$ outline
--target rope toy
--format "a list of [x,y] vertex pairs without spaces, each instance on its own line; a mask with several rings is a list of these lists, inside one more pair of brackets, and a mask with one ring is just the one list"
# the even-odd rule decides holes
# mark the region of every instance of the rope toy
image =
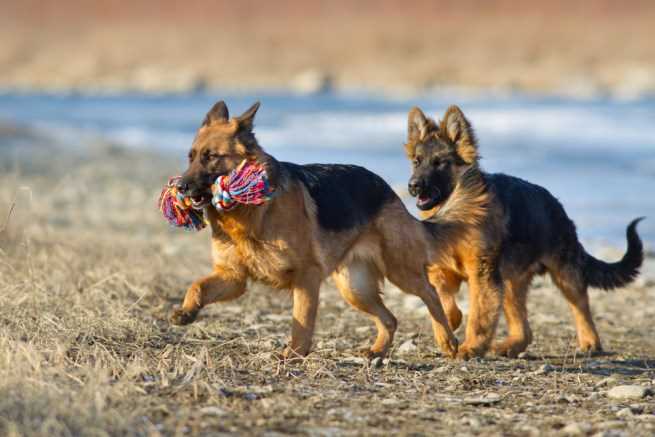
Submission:
[[190,198],[185,196],[176,189],[177,181],[182,177],[180,176],[169,178],[168,184],[163,188],[158,201],[159,208],[167,221],[173,226],[178,227],[182,227],[189,231],[193,230],[197,231],[202,230],[205,226],[204,216],[202,210],[197,210],[192,207],[192,203]]
[[211,188],[213,195],[211,202],[218,211],[229,211],[239,204],[250,205],[260,205],[271,199],[273,192],[269,183],[265,168],[260,164],[244,160],[237,168],[225,176],[219,176]]
[[[265,168],[257,162],[244,160],[239,166],[227,175],[219,176],[211,187],[212,196],[211,203],[219,211],[228,211],[240,204],[247,205],[260,205],[271,199],[273,195]],[[194,209],[190,198],[178,192],[176,185],[181,176],[177,176],[169,179],[168,183],[163,189],[159,198],[158,206],[167,221],[173,226],[198,231],[206,226],[202,209]]]

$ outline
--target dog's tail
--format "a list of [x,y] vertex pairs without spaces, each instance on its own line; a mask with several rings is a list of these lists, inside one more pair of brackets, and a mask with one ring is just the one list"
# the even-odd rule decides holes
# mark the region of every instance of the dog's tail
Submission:
[[612,263],[608,263],[597,259],[591,255],[585,252],[584,274],[588,285],[606,290],[609,290],[624,286],[633,281],[637,276],[644,259],[643,246],[642,242],[636,230],[636,226],[644,217],[633,220],[628,226],[626,232],[626,236],[628,245],[627,250],[620,261]]

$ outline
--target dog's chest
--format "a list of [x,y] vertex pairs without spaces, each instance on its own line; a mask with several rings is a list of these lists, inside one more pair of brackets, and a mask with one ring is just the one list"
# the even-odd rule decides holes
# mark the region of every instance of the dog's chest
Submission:
[[275,288],[287,288],[291,287],[295,270],[294,267],[293,254],[283,241],[261,241],[253,239],[242,239],[237,245],[238,252],[251,277],[256,280],[263,282]]
[[235,255],[239,258],[238,262],[247,270],[250,277],[255,280],[260,281],[274,288],[291,288],[296,270],[298,256],[293,244],[286,238],[262,225],[262,222],[251,216],[245,220],[240,216],[226,215],[220,218],[220,226],[223,234],[228,237],[235,250]]

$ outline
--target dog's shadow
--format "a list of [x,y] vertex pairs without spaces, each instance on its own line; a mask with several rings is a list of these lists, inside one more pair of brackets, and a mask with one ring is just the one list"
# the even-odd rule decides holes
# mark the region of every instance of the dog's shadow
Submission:
[[[655,359],[651,358],[620,358],[619,354],[615,352],[604,352],[595,353],[590,355],[576,356],[575,359],[570,356],[540,355],[542,356],[528,356],[524,358],[526,361],[535,362],[541,362],[550,364],[554,367],[554,371],[564,373],[586,374],[602,376],[616,375],[627,376],[637,376],[649,372],[655,372]],[[610,357],[618,357],[613,359]]]

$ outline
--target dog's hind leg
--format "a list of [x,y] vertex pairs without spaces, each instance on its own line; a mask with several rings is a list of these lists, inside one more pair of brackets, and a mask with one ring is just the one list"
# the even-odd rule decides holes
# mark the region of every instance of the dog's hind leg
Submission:
[[527,309],[527,300],[528,288],[531,278],[531,274],[528,278],[516,278],[504,281],[505,287],[503,301],[503,308],[508,327],[508,335],[505,340],[493,346],[493,351],[496,355],[514,358],[524,351],[532,341],[532,333],[529,325]]
[[562,292],[568,302],[574,317],[576,328],[579,348],[583,351],[588,352],[595,352],[602,351],[602,345],[592,317],[587,287],[580,271],[565,264],[562,268],[549,270],[552,278],[555,283]]
[[428,281],[425,269],[418,269],[420,263],[412,263],[412,266],[404,266],[404,268],[396,268],[390,269],[387,275],[388,279],[406,293],[413,294],[419,297],[425,304],[430,312],[433,331],[436,342],[444,354],[450,357],[455,357],[457,352],[458,342],[452,331],[436,291]]
[[401,202],[398,200],[384,209],[377,223],[377,228],[383,238],[381,244],[382,249],[381,254],[383,269],[387,278],[399,288],[405,292],[418,296],[425,304],[430,312],[435,339],[444,354],[452,357],[456,355],[458,343],[450,327],[437,292],[428,280],[427,269],[432,251],[431,247],[434,243],[426,230],[425,225],[411,217]]
[[380,286],[384,278],[373,262],[359,259],[355,259],[337,270],[333,275],[336,285],[344,299],[354,307],[370,316],[373,320],[377,329],[377,338],[367,354],[369,358],[385,357],[390,349],[397,326],[397,320],[384,304],[382,300]]
[[185,325],[191,323],[195,320],[200,309],[209,304],[219,301],[226,301],[235,299],[245,293],[246,289],[246,278],[243,272],[234,269],[215,266],[213,273],[194,282],[187,291],[181,308],[175,310],[171,318],[171,323],[178,325]]

